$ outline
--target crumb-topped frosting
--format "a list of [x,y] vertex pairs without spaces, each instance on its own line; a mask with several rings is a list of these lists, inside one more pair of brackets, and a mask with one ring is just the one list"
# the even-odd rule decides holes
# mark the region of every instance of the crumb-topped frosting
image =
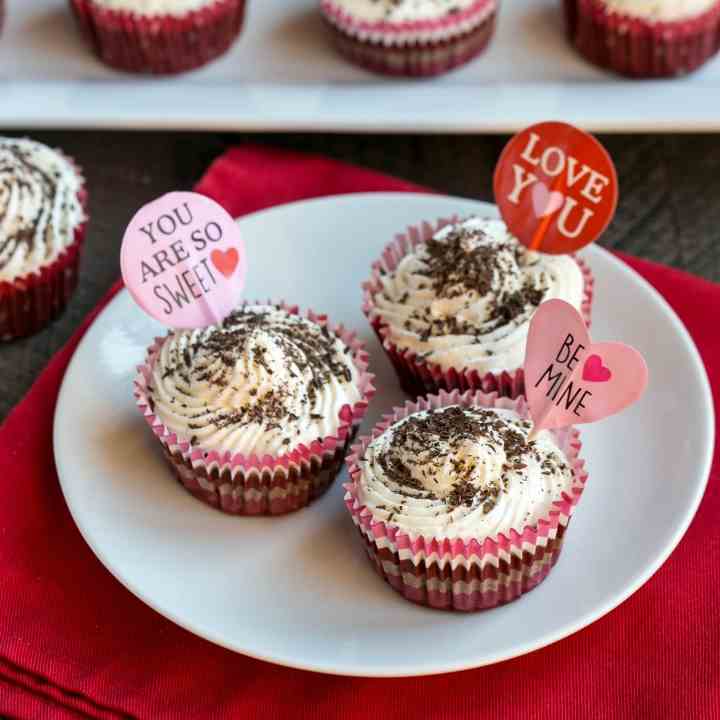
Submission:
[[581,269],[572,257],[541,254],[529,251],[510,234],[502,221],[474,217],[457,224],[446,227],[402,258],[393,272],[381,276],[382,289],[374,295],[371,317],[379,317],[388,330],[388,339],[399,348],[414,351],[420,358],[443,367],[491,372],[516,369],[522,366],[530,320],[540,303],[553,298],[564,299],[579,310],[582,306],[584,283]]
[[718,0],[602,0],[607,7],[609,11],[659,22],[668,22],[680,20],[700,15],[718,4]]
[[571,466],[549,432],[541,431],[533,441],[528,440],[531,424],[510,410],[469,408],[454,406],[415,413],[393,425],[369,444],[360,461],[361,470],[356,480],[358,501],[370,511],[374,519],[389,522],[410,533],[441,538],[481,539],[535,525],[540,519],[548,517],[554,502],[569,494],[576,482]]
[[53,262],[74,240],[75,229],[86,219],[79,196],[82,185],[82,179],[69,160],[58,152],[40,143],[27,139],[0,138],[0,280],[9,281],[36,271]]
[[334,0],[335,4],[358,20],[368,22],[386,21],[391,22],[403,22],[421,20],[432,20],[454,15],[471,7],[478,0]]
[[204,450],[246,455],[284,455],[302,443],[306,445],[335,434],[340,426],[339,414],[344,405],[353,405],[362,398],[358,383],[359,373],[353,361],[351,349],[323,325],[273,306],[243,306],[218,325],[202,329],[174,332],[165,340],[153,365],[149,401],[156,415],[170,430]]
[[180,16],[214,4],[218,0],[93,0],[94,4],[114,11],[129,12],[139,15],[150,16],[161,16],[165,15]]

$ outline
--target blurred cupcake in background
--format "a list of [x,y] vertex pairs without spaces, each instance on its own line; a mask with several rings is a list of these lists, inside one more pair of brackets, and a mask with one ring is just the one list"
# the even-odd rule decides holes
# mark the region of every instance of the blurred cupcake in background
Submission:
[[641,78],[669,77],[686,74],[699,68],[718,52],[720,45],[720,2],[716,0],[564,0],[567,30],[570,41],[585,58],[597,65],[624,75]]
[[493,34],[500,0],[322,0],[321,9],[339,52],[350,61],[373,71],[383,74],[416,77],[432,76],[449,71],[472,60],[486,48]]
[[155,74],[176,74],[200,67],[224,54],[232,45],[242,29],[245,9],[245,0],[70,0],[73,10],[85,36],[102,62],[114,68],[129,72]]
[[64,309],[77,284],[80,253],[85,234],[86,220],[86,193],[82,174],[74,162],[58,151],[28,139],[0,138],[0,338],[6,340],[33,334],[44,327]]

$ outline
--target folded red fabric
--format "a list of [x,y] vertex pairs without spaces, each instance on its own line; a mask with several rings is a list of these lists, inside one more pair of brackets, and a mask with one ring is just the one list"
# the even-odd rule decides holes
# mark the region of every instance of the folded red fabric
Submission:
[[[83,333],[118,287],[114,288],[50,364],[0,429],[0,475],[4,490],[0,507],[0,714],[20,718],[253,718],[413,718],[496,718],[529,720],[534,717],[591,718],[708,718],[720,715],[720,562],[720,467],[716,455],[708,491],[695,521],[681,544],[654,578],[618,609],[579,634],[531,655],[488,668],[435,678],[382,680],[329,677],[272,666],[228,652],[189,634],[153,612],[115,581],[84,543],[65,506],[54,469],[52,445],[53,412],[63,373]],[[251,147],[235,148],[214,163],[197,188],[239,215],[283,202],[343,192],[420,189],[405,182],[326,159]],[[714,318],[720,317],[720,287],[672,269],[632,258],[624,258],[666,297],[690,330],[707,364],[716,397],[720,386],[720,338]]]

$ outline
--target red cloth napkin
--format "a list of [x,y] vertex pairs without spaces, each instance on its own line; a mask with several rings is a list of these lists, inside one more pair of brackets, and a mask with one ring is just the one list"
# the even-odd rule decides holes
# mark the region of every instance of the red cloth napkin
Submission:
[[[72,353],[98,308],[52,361],[0,430],[0,475],[4,490],[0,507],[0,713],[19,718],[253,718],[409,718],[497,718],[527,720],[534,718],[720,718],[720,523],[720,475],[716,456],[707,497],[685,539],[658,574],[623,606],[585,630],[544,650],[492,667],[432,678],[393,680],[351,679],[317,675],[269,665],[228,652],[189,634],[150,610],[113,579],[84,543],[65,506],[53,468],[52,419],[59,386]],[[232,150],[215,162],[198,187],[237,215],[286,201],[352,191],[419,189],[408,183],[322,158],[247,147]],[[720,340],[716,320],[720,315],[720,287],[672,269],[626,257],[627,262],[652,283],[672,304],[696,340],[709,370],[715,396],[720,388]]]

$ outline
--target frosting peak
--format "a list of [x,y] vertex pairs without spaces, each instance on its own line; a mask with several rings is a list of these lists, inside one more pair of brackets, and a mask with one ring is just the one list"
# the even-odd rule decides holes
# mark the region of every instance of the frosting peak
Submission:
[[511,411],[451,406],[442,409],[419,412],[398,422],[370,443],[361,462],[361,471],[358,481],[358,499],[375,517],[395,524],[405,531],[417,534],[448,537],[476,538],[494,536],[534,524],[549,513],[554,502],[571,491],[575,480],[572,470],[550,433],[542,432],[532,442],[528,438],[531,424]]
[[272,306],[246,306],[235,311],[219,325],[203,329],[173,333],[165,341],[154,364],[151,396],[157,415],[168,428],[206,450],[245,454],[286,454],[301,443],[306,445],[335,433],[339,426],[339,414],[342,406],[355,404],[361,396],[357,383],[359,374],[348,347],[324,326]]

